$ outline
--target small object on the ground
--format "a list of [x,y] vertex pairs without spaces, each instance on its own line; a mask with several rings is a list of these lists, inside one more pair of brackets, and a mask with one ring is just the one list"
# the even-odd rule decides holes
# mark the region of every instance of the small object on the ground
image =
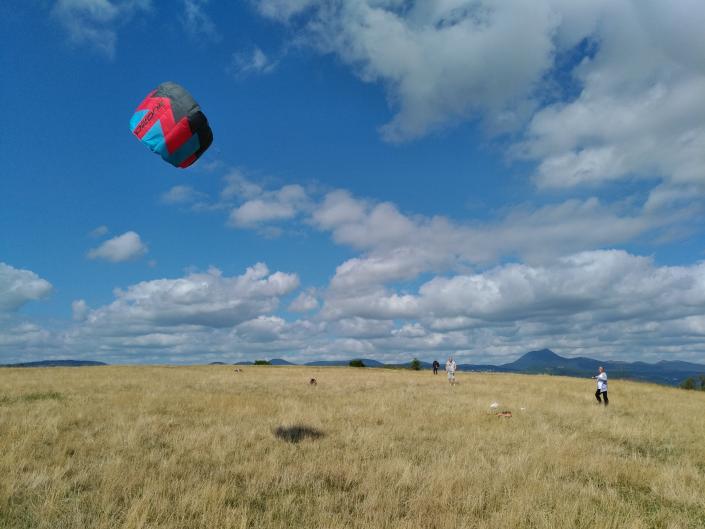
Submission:
[[496,402],[492,402],[494,403],[491,403],[490,407],[491,409],[495,409],[498,408],[499,404]]
[[317,385],[317,381],[316,378],[311,378],[309,382],[310,385]]
[[242,369],[240,368],[235,368],[234,372],[237,373],[241,373],[242,371]]
[[512,416],[512,412],[507,410],[499,412],[496,415],[499,417],[511,418]]
[[521,411],[525,411],[527,409],[525,407],[521,407],[520,409]]

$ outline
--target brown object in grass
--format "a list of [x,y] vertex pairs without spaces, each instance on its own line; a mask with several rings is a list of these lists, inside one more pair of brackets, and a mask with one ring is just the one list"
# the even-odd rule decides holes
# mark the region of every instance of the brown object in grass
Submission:
[[507,410],[508,411],[503,411],[499,412],[496,414],[498,417],[502,417],[511,418],[512,416],[512,412]]
[[317,380],[315,378],[311,378],[309,382],[310,385],[317,385]]

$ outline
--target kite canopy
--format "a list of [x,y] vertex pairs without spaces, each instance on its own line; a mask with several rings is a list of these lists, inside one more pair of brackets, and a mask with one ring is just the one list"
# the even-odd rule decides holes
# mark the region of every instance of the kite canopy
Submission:
[[189,92],[181,86],[172,82],[166,82],[161,84],[140,103],[130,121],[130,128],[134,135],[152,151],[161,155],[164,160],[177,167],[186,168],[195,162],[211,145],[213,137],[207,118]]

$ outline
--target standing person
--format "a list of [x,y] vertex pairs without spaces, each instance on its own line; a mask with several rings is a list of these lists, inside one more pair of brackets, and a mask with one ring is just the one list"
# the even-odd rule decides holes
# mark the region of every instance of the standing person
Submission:
[[445,368],[447,372],[448,380],[451,385],[455,384],[455,379],[456,363],[452,357],[449,357]]
[[438,361],[436,360],[434,360],[432,365],[433,369],[433,374],[436,375],[437,375],[440,365]]
[[604,367],[600,366],[598,375],[591,377],[597,380],[597,389],[595,393],[595,396],[598,402],[598,403],[602,403],[601,395],[604,400],[604,405],[608,406],[609,402],[607,392],[607,375],[605,371]]

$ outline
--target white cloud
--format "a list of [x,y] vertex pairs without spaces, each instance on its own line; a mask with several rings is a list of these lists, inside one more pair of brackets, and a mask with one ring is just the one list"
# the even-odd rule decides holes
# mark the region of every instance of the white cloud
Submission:
[[[362,355],[388,361],[408,360],[411,355],[426,359],[459,350],[462,361],[505,362],[526,351],[547,346],[563,354],[610,358],[653,360],[668,358],[701,361],[705,346],[705,263],[683,266],[658,266],[651,258],[632,255],[619,249],[577,253],[539,264],[508,263],[478,272],[461,272],[446,276],[435,276],[407,293],[388,288],[321,291],[324,307],[311,319],[287,321],[277,314],[281,299],[299,288],[297,275],[270,271],[260,263],[239,276],[227,277],[215,269],[178,278],[147,281],[116,290],[114,302],[91,310],[82,299],[73,303],[75,322],[71,329],[54,335],[35,324],[7,314],[0,318],[0,354],[36,358],[68,351],[76,357],[90,357],[111,361],[196,361],[280,356],[301,362],[315,358],[346,358]],[[32,289],[5,306],[11,310],[42,293]]]
[[196,202],[202,201],[208,198],[206,194],[195,190],[193,187],[184,185],[178,185],[173,187],[161,195],[161,202],[171,205],[177,205],[192,204]]
[[705,41],[701,36],[705,20],[705,4],[696,0],[678,0],[673,2],[618,0],[505,0],[436,0],[401,2],[394,0],[258,0],[260,14],[288,24],[297,31],[295,40],[307,42],[316,51],[335,54],[364,81],[382,84],[395,115],[380,131],[390,141],[409,140],[462,121],[479,118],[493,132],[509,131],[517,141],[512,153],[537,163],[535,182],[541,189],[570,189],[577,186],[601,187],[615,180],[636,179],[661,182],[653,188],[648,207],[668,212],[685,204],[697,207],[705,193],[705,106],[700,103],[705,89]]
[[[501,359],[534,348],[549,346],[568,354],[583,354],[598,357],[656,359],[672,355],[696,361],[705,351],[705,262],[689,266],[656,266],[651,258],[635,256],[619,250],[580,252],[542,265],[510,264],[498,266],[485,272],[434,278],[422,285],[416,293],[403,295],[387,290],[365,293],[329,291],[321,316],[349,323],[335,326],[341,336],[362,337],[379,352],[464,350],[476,355],[481,351]],[[356,329],[376,329],[381,332],[362,333]],[[391,321],[402,320],[402,324],[391,329]]]
[[248,341],[262,343],[274,342],[280,338],[286,326],[286,322],[281,318],[274,316],[263,316],[263,315],[238,325],[236,331],[239,336]]
[[41,299],[48,296],[53,290],[51,283],[41,278],[32,271],[15,268],[5,263],[0,262],[0,313],[15,312],[29,301]]
[[183,4],[184,12],[181,21],[183,27],[187,34],[194,40],[201,41],[217,42],[221,40],[221,36],[217,29],[216,25],[210,16],[206,13],[205,8],[210,0],[183,0]]
[[91,259],[100,259],[112,262],[122,262],[136,259],[147,253],[148,248],[141,240],[140,235],[133,231],[129,231],[104,242],[98,247],[90,250],[87,255]]
[[394,324],[390,320],[365,318],[357,317],[344,318],[335,322],[334,329],[338,335],[348,338],[357,339],[386,338],[390,336],[394,331]]
[[539,207],[515,207],[506,211],[504,216],[495,222],[460,224],[441,216],[431,217],[404,215],[394,204],[358,199],[343,191],[335,191],[326,195],[312,212],[311,223],[320,230],[330,231],[335,242],[349,246],[365,254],[348,260],[337,267],[331,286],[341,290],[362,288],[396,281],[413,279],[425,272],[438,272],[456,267],[491,263],[505,256],[519,256],[530,261],[549,260],[568,253],[623,243],[648,232],[682,219],[678,216],[651,216],[639,210],[604,205],[597,199],[575,200]]
[[336,320],[354,317],[358,317],[371,320],[395,320],[412,319],[419,316],[419,302],[417,296],[410,294],[400,294],[380,288],[374,290],[366,289],[363,293],[353,290],[344,292],[334,291],[327,296],[320,315],[325,319]]
[[74,300],[72,303],[72,311],[73,319],[77,321],[83,321],[87,316],[90,309],[89,308],[85,300],[81,299],[79,300]]
[[286,185],[276,191],[262,192],[259,197],[249,200],[232,210],[229,219],[229,225],[236,227],[254,227],[269,222],[293,219],[305,208],[309,200],[305,190],[300,185]]
[[114,58],[117,40],[117,31],[120,25],[128,23],[132,17],[151,8],[151,0],[125,0],[121,1],[99,0],[58,0],[52,10],[52,14],[63,27],[68,34],[70,41],[76,45],[89,45],[102,54],[109,58]]
[[100,238],[104,236],[109,233],[109,228],[105,225],[101,225],[90,231],[88,235],[92,238]]
[[312,209],[312,199],[304,187],[296,183],[269,190],[264,184],[255,183],[238,168],[228,172],[223,179],[224,185],[217,199],[212,199],[205,193],[196,190],[189,186],[175,186],[162,196],[162,202],[169,204],[190,204],[190,208],[195,211],[230,210],[227,223],[231,227],[247,229],[256,229],[262,234],[269,237],[277,237],[285,231],[280,227],[272,225],[286,221],[293,221]]
[[528,138],[524,145],[526,155],[541,160],[536,179],[541,187],[564,188],[589,185],[599,185],[615,180],[630,177],[649,178],[660,177],[673,186],[697,184],[705,191],[705,112],[698,103],[705,88],[705,73],[672,82],[659,82],[649,87],[615,93],[600,86],[603,76],[612,72],[601,72],[599,66],[591,66],[600,73],[595,81],[588,75],[586,82],[593,89],[584,91],[579,99],[567,105],[556,105],[546,108],[535,115],[528,130]]
[[300,14],[319,2],[316,0],[264,0],[256,3],[257,7],[262,15],[271,18],[286,22],[292,17]]
[[221,193],[221,200],[241,199],[246,200],[255,198],[264,192],[263,188],[246,177],[246,175],[240,169],[236,169],[229,171],[224,178],[225,185]]
[[319,303],[312,290],[307,290],[309,291],[302,292],[291,302],[288,308],[289,312],[306,312],[314,310],[319,307]]
[[[33,322],[0,315],[0,363],[22,361],[31,358],[46,358],[57,351],[57,338],[49,332]],[[38,354],[43,356],[37,357],[27,357],[28,354]]]
[[5,263],[0,262],[0,363],[18,361],[27,358],[23,355],[35,353],[44,354],[57,344],[59,340],[55,340],[52,334],[20,313],[20,309],[29,302],[45,298],[53,292],[53,285],[33,272],[28,270],[15,268]]
[[194,361],[202,361],[205,355],[214,354],[225,355],[240,360],[260,351],[280,351],[287,348],[306,349],[306,342],[321,330],[320,325],[302,321],[288,323],[272,313],[279,308],[280,299],[299,288],[299,278],[294,274],[272,272],[260,262],[239,276],[227,277],[214,267],[203,273],[192,273],[178,279],[162,279],[142,282],[115,291],[115,301],[91,310],[82,299],[73,302],[75,325],[54,339],[55,347],[70,351],[79,357],[84,355],[117,361]]
[[229,72],[239,77],[243,77],[249,75],[265,74],[272,73],[277,67],[278,61],[270,59],[260,48],[255,46],[253,49],[247,52],[242,51],[233,53],[230,65],[227,67]]
[[265,265],[260,263],[250,268],[242,276],[224,277],[220,271],[214,268],[205,273],[195,273],[179,279],[163,279],[143,282],[115,292],[116,300],[109,305],[91,311],[88,315],[89,326],[106,326],[121,325],[132,328],[163,328],[183,326],[229,327],[277,309],[280,296],[290,293],[300,285],[297,275],[278,272],[271,273]]
[[[440,126],[481,113],[502,114],[504,120],[515,121],[531,109],[530,98],[543,73],[551,67],[554,50],[552,37],[561,19],[547,1],[527,3],[519,0],[500,2],[483,1],[469,2],[438,0],[410,3],[368,0],[306,2],[303,8],[314,4],[318,9],[301,24],[312,45],[321,51],[334,53],[351,66],[364,81],[381,83],[386,87],[390,102],[397,112],[393,119],[380,130],[386,139],[396,141],[418,137]],[[264,0],[259,3],[261,13],[279,19],[296,14],[301,10],[281,6],[281,2]]]

